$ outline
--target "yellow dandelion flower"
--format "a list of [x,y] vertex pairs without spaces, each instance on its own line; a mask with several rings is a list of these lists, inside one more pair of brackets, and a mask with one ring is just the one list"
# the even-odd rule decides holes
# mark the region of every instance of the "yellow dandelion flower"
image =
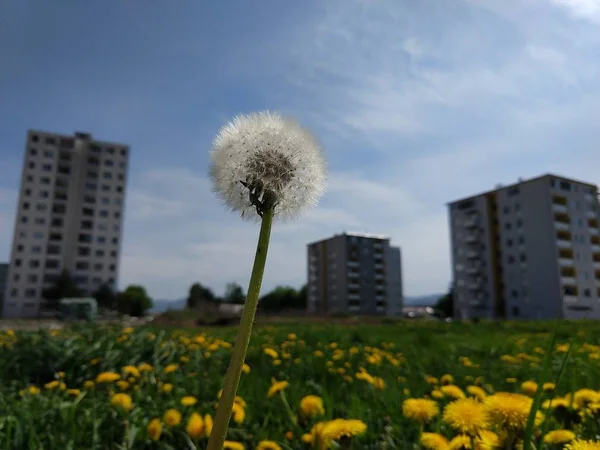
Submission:
[[258,443],[257,450],[282,450],[281,446],[274,441],[264,440]]
[[570,404],[570,402],[568,399],[560,397],[556,397],[556,398],[546,400],[542,403],[542,407],[544,410],[548,409],[565,408],[569,408]]
[[276,395],[278,393],[282,391],[289,386],[289,382],[287,381],[282,381],[278,382],[274,380],[272,385],[269,390],[267,394],[268,397],[272,397]]
[[155,441],[159,441],[162,431],[162,425],[160,419],[156,418],[153,418],[148,424],[147,429],[147,433],[150,439]]
[[139,371],[140,372],[149,372],[153,371],[153,367],[149,364],[144,362],[138,365],[137,368]]
[[127,365],[122,368],[123,373],[127,374],[125,375],[130,375],[137,378],[138,377],[140,377],[140,370],[136,367],[132,365]]
[[521,384],[521,390],[526,394],[532,396],[537,392],[538,388],[538,386],[536,382],[532,381],[526,381]]
[[436,402],[428,399],[414,398],[410,398],[403,401],[402,407],[403,415],[408,418],[416,421],[422,423],[428,422],[439,414],[439,408]]
[[134,329],[131,327],[127,327],[122,330],[123,335],[124,334],[128,334],[133,333]]
[[40,394],[41,391],[40,390],[37,386],[32,386],[34,385],[30,386],[29,385],[28,392],[33,395],[37,395]]
[[323,401],[321,397],[314,395],[308,395],[303,398],[300,402],[300,411],[303,416],[308,417],[314,417],[324,415],[325,413],[323,405]]
[[123,391],[128,389],[129,385],[128,381],[120,380],[116,382],[117,387],[119,387],[119,389],[123,390]]
[[60,382],[57,380],[55,380],[44,384],[44,388],[48,390],[52,390],[57,388],[60,386]]
[[444,396],[443,392],[438,389],[434,389],[431,393],[431,397],[435,399],[443,399],[444,397]]
[[111,383],[116,381],[120,379],[121,378],[120,374],[113,372],[103,372],[99,374],[98,374],[96,378],[96,382],[97,384],[104,383]]
[[245,446],[242,443],[234,441],[229,441],[225,440],[223,446],[223,450],[245,450]]
[[243,373],[248,374],[250,373],[251,369],[249,365],[245,363],[244,363],[242,367],[242,369]]
[[[533,400],[529,397],[524,395],[504,392],[499,392],[486,398],[484,402],[490,415],[492,422],[499,426],[509,429],[518,430],[524,429],[527,422],[528,416],[532,406]],[[543,414],[538,411],[536,415],[535,424],[539,425],[543,419]]]
[[564,450],[600,450],[600,441],[582,440],[578,440],[571,441],[571,442],[565,445]]
[[205,424],[203,419],[201,415],[194,411],[190,416],[187,422],[186,427],[186,432],[191,438],[196,439],[201,438],[204,432],[205,428]]
[[287,431],[285,434],[285,438],[290,441],[294,439],[294,435],[292,431]]
[[510,384],[514,384],[518,382],[517,378],[511,377],[508,378],[507,377],[505,381]]
[[555,383],[549,382],[545,382],[543,385],[543,391],[545,392],[549,392],[554,391],[556,387]]
[[489,427],[490,421],[485,406],[477,400],[472,398],[460,399],[448,404],[445,408],[443,415],[443,420],[462,434],[466,434],[470,436],[476,436],[479,431]]
[[575,433],[569,430],[560,429],[558,430],[554,430],[549,432],[544,436],[543,441],[544,443],[552,445],[560,444],[564,444],[568,442],[573,441],[576,437]]
[[192,406],[196,404],[197,403],[197,399],[193,396],[184,396],[181,400],[181,405],[186,406]]
[[477,398],[478,400],[483,401],[487,396],[487,394],[485,390],[479,386],[471,385],[473,386],[468,386],[466,389],[468,394],[473,397]]
[[464,435],[457,435],[450,441],[446,450],[471,450],[471,437]]
[[84,389],[89,390],[94,388],[95,384],[92,380],[88,380],[84,382],[83,387]]
[[74,389],[68,389],[67,392],[68,395],[75,396],[75,397],[80,395],[81,394],[81,390],[73,388]]
[[178,365],[176,364],[168,364],[164,369],[164,373],[166,374],[174,372],[178,369]]
[[345,437],[350,437],[362,434],[366,431],[367,427],[363,421],[359,420],[335,419],[334,420],[327,422],[321,431],[320,436],[323,441],[327,442],[336,441]]
[[124,411],[128,411],[132,409],[133,405],[131,397],[127,394],[123,393],[117,393],[112,396],[111,401],[112,405],[123,409]]
[[204,431],[207,437],[211,434],[213,426],[213,420],[211,415],[207,414],[204,417],[204,421],[205,429]]
[[600,392],[590,389],[585,388],[577,391],[573,395],[573,402],[576,408],[584,408],[587,404],[600,402]]
[[425,380],[427,384],[437,385],[439,382],[437,378],[430,376],[426,376]]
[[163,420],[168,426],[173,427],[174,427],[180,424],[181,420],[181,413],[175,409],[171,408],[166,411],[163,416]]
[[475,440],[475,444],[476,450],[495,450],[501,447],[501,441],[499,436],[495,432],[488,430],[481,430],[478,436]]
[[450,384],[448,385],[442,386],[439,388],[442,393],[447,397],[454,399],[461,399],[467,397],[464,393],[461,388],[455,385]]
[[65,372],[63,371],[59,371],[57,374],[58,378],[61,379],[65,378]]
[[319,350],[315,350],[317,351],[314,351],[313,355],[318,358],[320,358],[324,357],[324,355],[323,351]]
[[449,443],[446,437],[440,434],[436,433],[426,432],[421,433],[421,441],[420,439],[421,446],[428,450],[446,450]]
[[274,349],[270,348],[265,348],[263,352],[267,355],[269,356],[273,359],[275,359],[279,358],[279,356],[277,352]]
[[246,416],[246,413],[244,407],[243,407],[238,403],[234,402],[232,412],[232,417],[234,421],[235,422],[239,424],[243,422]]
[[169,393],[173,390],[173,384],[169,383],[165,383],[163,384],[162,384],[161,388],[160,388],[162,392]]
[[306,433],[302,435],[301,439],[303,443],[310,444],[312,445],[314,442],[314,437],[313,435],[309,433]]
[[453,375],[449,374],[444,374],[440,379],[440,381],[442,385],[447,385],[452,384],[454,383],[454,379]]

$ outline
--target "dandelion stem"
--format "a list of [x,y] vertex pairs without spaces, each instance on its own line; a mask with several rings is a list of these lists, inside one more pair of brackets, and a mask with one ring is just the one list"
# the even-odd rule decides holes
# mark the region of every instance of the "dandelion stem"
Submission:
[[207,450],[222,450],[224,442],[226,438],[228,425],[231,417],[233,406],[253,326],[263,277],[270,237],[273,214],[273,210],[265,210],[262,216],[261,228],[247,295],[230,362],[225,376],[223,390],[217,409],[212,431],[208,443]]

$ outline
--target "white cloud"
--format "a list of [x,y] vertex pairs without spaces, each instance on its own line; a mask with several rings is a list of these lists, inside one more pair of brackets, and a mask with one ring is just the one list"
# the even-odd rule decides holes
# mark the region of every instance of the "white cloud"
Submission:
[[554,3],[569,10],[575,17],[587,19],[596,22],[600,24],[600,0],[550,0]]

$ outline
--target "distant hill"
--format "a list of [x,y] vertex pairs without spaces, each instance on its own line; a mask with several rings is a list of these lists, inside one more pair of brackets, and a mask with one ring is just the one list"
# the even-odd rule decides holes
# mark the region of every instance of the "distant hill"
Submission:
[[154,304],[152,309],[149,311],[152,313],[160,313],[164,312],[168,310],[177,310],[184,309],[186,305],[186,299],[166,300],[154,300]]
[[404,301],[405,306],[434,306],[442,296],[446,295],[442,293],[436,294],[431,294],[420,296],[405,296]]

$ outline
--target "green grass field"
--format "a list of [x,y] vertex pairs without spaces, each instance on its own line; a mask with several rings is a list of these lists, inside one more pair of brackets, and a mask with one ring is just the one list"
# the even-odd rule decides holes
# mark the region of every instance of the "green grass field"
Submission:
[[[246,363],[249,371],[243,375],[228,437],[228,448],[293,449],[326,448],[379,449],[429,448],[449,450],[465,448],[520,448],[536,385],[526,381],[555,383],[565,360],[566,364],[556,388],[539,389],[542,412],[534,424],[534,448],[562,449],[562,441],[594,439],[600,432],[600,323],[561,323],[552,344],[555,323],[487,323],[471,324],[404,321],[382,325],[266,325],[255,329]],[[45,332],[3,332],[0,336],[0,449],[160,449],[205,448],[234,334],[232,329],[193,329],[88,327]],[[577,442],[573,449],[599,448]],[[431,399],[432,403],[404,402],[409,399]],[[519,396],[497,397],[497,392],[519,393]],[[321,397],[324,410],[313,396],[301,403],[309,395]],[[573,433],[551,433],[562,428]],[[463,397],[474,397],[474,401],[457,400]],[[332,419],[354,419],[346,423]]]

